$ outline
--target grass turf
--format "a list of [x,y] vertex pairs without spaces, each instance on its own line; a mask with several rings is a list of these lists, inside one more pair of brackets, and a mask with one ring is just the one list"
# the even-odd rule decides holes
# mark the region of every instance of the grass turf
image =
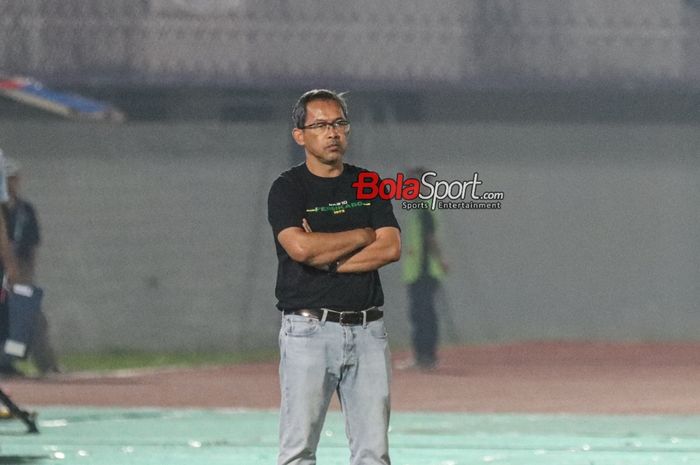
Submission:
[[[277,358],[277,350],[261,350],[231,353],[219,352],[176,352],[168,353],[122,350],[113,350],[96,353],[74,353],[61,355],[59,363],[64,372],[89,371],[107,371],[125,369],[165,367],[185,367],[271,361]],[[38,374],[30,359],[17,362],[17,367],[24,373],[30,375]]]

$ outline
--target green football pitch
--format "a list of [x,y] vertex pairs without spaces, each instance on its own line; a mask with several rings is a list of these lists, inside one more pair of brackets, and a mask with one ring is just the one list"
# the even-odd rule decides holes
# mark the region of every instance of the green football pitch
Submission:
[[[612,416],[568,415],[450,414],[394,412],[392,418],[390,436],[393,465],[470,465],[487,463],[521,465],[599,465],[700,464],[700,416]],[[3,420],[0,424],[0,464],[164,465],[214,465],[223,464],[270,465],[276,462],[277,413],[273,411],[178,409],[141,409],[41,407],[38,419],[39,434],[26,434],[23,425],[15,420]],[[347,465],[349,457],[342,416],[339,412],[330,412],[326,420],[318,453],[318,465]]]

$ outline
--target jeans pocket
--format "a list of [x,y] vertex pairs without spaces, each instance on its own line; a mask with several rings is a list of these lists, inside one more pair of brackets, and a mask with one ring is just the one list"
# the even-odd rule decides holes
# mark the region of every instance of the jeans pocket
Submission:
[[385,324],[383,319],[378,320],[368,324],[367,328],[369,332],[374,338],[379,339],[387,339],[388,335]]
[[316,319],[299,316],[293,316],[285,319],[284,331],[286,335],[294,337],[307,337],[316,333],[320,327],[320,321]]

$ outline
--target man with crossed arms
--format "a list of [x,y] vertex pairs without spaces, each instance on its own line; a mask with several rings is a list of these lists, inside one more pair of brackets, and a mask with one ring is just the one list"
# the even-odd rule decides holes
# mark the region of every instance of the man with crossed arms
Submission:
[[281,392],[279,465],[316,465],[316,451],[325,417],[333,392],[337,392],[345,419],[351,454],[350,465],[389,465],[388,434],[390,407],[390,355],[381,306],[384,300],[378,268],[400,259],[400,231],[389,200],[379,199],[358,201],[356,189],[352,187],[362,169],[342,162],[349,132],[347,106],[341,94],[326,90],[312,90],[302,95],[293,110],[294,129],[291,136],[305,151],[305,162],[281,174],[271,187],[268,200],[268,218],[273,230],[279,263],[276,288],[277,306],[282,312],[282,326],[280,332],[280,380]]

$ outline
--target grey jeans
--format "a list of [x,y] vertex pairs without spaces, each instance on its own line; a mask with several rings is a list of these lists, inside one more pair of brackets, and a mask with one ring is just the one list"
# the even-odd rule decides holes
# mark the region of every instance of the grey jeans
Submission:
[[388,431],[390,412],[390,390],[391,368],[387,336],[383,318],[364,325],[346,326],[297,315],[284,315],[279,336],[280,354],[280,385],[281,389],[279,465],[315,465],[317,447],[328,407],[333,394],[337,392],[345,419],[346,435],[349,441],[351,465],[390,465],[388,446]]

